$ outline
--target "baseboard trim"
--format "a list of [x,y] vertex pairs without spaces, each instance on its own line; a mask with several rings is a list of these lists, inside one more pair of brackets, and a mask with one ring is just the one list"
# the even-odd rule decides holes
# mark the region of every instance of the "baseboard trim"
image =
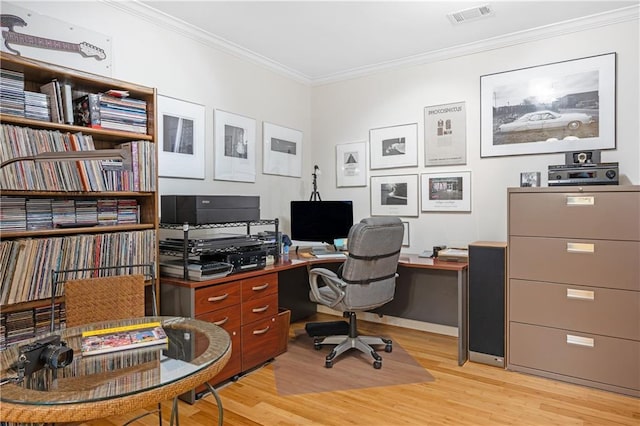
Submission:
[[[395,326],[449,336],[458,337],[458,328],[450,326],[402,318],[386,315],[381,317],[377,314],[369,312],[358,312],[358,318],[370,322]],[[322,305],[317,305],[317,312],[337,316],[342,318],[342,312],[333,310]]]

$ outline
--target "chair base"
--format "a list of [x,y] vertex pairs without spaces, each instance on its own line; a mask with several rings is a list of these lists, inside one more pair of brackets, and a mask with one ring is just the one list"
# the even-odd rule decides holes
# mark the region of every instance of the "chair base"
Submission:
[[[330,353],[326,356],[325,363],[325,368],[332,368],[334,359],[343,353],[351,349],[356,349],[366,354],[369,354],[373,359],[373,367],[379,370],[382,366],[382,357],[372,347],[372,345],[385,345],[385,352],[392,353],[392,341],[381,337],[369,336],[362,336],[358,335],[356,324],[356,317],[355,312],[348,312],[349,320],[349,335],[332,335],[327,337],[314,339],[314,348],[318,350],[324,345],[336,345]],[[334,322],[329,324],[334,324],[342,322]]]

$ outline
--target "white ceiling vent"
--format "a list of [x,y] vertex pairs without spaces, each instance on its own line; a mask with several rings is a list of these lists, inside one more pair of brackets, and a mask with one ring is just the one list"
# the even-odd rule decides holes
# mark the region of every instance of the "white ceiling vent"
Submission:
[[493,16],[494,12],[490,5],[487,4],[480,6],[466,9],[448,14],[447,15],[450,20],[453,24],[458,24],[485,17]]

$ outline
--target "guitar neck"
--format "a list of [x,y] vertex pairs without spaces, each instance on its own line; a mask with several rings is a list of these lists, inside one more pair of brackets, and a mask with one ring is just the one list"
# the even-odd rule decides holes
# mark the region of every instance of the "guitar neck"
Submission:
[[70,52],[80,52],[80,45],[78,44],[61,41],[35,36],[9,31],[2,31],[3,38],[10,43],[26,46],[54,50],[58,50]]

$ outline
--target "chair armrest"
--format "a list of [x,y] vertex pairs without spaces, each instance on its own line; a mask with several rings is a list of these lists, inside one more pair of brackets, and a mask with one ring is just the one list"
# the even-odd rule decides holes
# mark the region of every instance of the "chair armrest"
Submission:
[[[342,281],[340,279],[335,272],[324,268],[313,268],[309,272],[310,289],[316,301],[332,308],[341,302],[345,296],[344,287],[347,285]],[[320,279],[322,283],[326,284],[334,294],[336,298],[328,298],[319,292],[319,284],[318,279]]]

